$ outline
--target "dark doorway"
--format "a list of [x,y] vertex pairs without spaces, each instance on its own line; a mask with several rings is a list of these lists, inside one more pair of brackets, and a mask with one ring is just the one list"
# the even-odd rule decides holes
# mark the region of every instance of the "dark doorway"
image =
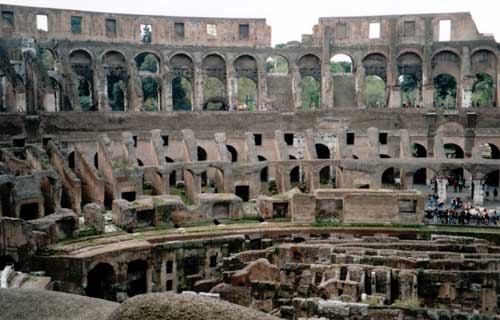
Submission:
[[121,196],[123,197],[121,198],[130,202],[132,202],[136,200],[136,192],[134,191],[130,191],[132,192],[123,192]]
[[87,278],[87,286],[85,290],[87,296],[97,298],[115,301],[116,297],[113,291],[114,270],[112,266],[106,263],[99,263],[88,273]]
[[417,170],[414,175],[413,178],[413,184],[416,185],[426,185],[427,181],[427,170],[426,168],[422,168],[418,170]]
[[33,220],[38,219],[39,213],[38,208],[39,210],[38,203],[27,203],[29,204],[25,204],[21,205],[20,212],[20,218],[24,220]]
[[249,186],[236,186],[235,189],[235,194],[243,200],[243,202],[248,202],[249,200]]
[[147,262],[143,260],[135,260],[127,264],[128,266],[127,277],[128,281],[127,288],[127,293],[129,297],[132,297],[139,294],[143,294],[147,292],[147,279],[146,275],[147,269]]

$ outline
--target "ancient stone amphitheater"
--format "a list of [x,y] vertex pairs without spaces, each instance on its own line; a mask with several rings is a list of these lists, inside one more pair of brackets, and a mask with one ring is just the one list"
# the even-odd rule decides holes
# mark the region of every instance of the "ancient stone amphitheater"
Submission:
[[426,217],[427,198],[434,194],[448,206],[451,198],[460,199],[469,206],[495,210],[500,182],[499,46],[492,35],[479,33],[469,13],[322,18],[302,40],[271,47],[271,29],[264,19],[242,19],[145,16],[0,5],[0,319],[130,319],[328,319],[391,320],[498,319],[500,284],[500,213],[470,220]]

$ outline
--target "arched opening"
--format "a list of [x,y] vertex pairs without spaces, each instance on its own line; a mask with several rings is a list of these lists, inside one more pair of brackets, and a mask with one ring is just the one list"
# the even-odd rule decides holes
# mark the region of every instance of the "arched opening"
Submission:
[[258,88],[257,84],[258,82],[258,70],[257,63],[254,57],[247,55],[242,55],[235,60],[234,65],[235,72],[238,79],[237,85],[238,101],[238,110],[254,110],[256,106],[257,94]]
[[461,62],[459,56],[455,53],[451,51],[442,51],[435,55],[432,60],[432,70],[434,85],[434,106],[438,108],[456,108],[457,104],[457,79],[461,79]]
[[457,83],[454,77],[448,74],[443,74],[437,76],[434,80],[434,90],[435,88],[434,101],[435,107],[440,108],[456,108],[457,88]]
[[159,58],[155,57],[157,56],[151,53],[145,52],[138,55],[137,55],[135,59],[137,68],[140,72],[159,73],[160,71],[160,65]]
[[320,188],[330,188],[335,187],[335,171],[329,166],[324,166],[319,172]]
[[53,53],[48,49],[39,47],[37,51],[37,56],[40,60],[43,66],[46,70],[55,70],[55,58]]
[[500,159],[500,151],[498,147],[494,144],[489,143],[485,143],[485,144],[480,145],[480,150],[482,158],[487,159]]
[[394,189],[398,189],[399,188],[401,183],[400,176],[400,170],[392,167],[387,169],[383,172],[381,179],[383,189],[384,188]]
[[125,111],[125,99],[126,83],[119,76],[111,75],[107,75],[107,90],[109,105],[113,111]]
[[289,160],[297,160],[297,158],[293,155],[289,155]]
[[115,275],[115,271],[111,265],[107,263],[99,263],[88,273],[87,278],[87,287],[85,288],[85,292],[87,296],[97,298],[109,300],[114,301],[116,300],[116,294],[114,291],[113,287]]
[[[496,171],[491,172],[484,177],[484,184],[489,188],[498,188],[500,185],[500,171],[498,170],[494,170]],[[497,189],[497,192],[500,191],[500,190]]]
[[387,159],[392,158],[388,155],[384,154],[380,154],[379,157],[382,159]]
[[146,261],[142,260],[135,260],[128,263],[127,274],[127,293],[128,297],[132,297],[136,295],[143,294],[147,292],[147,274],[146,276],[148,266]]
[[103,57],[103,67],[106,72],[108,102],[108,104],[112,111],[125,111],[127,107],[127,98],[128,76],[127,68],[128,66],[126,59],[122,54],[116,51],[108,51]]
[[193,109],[192,107],[194,99],[193,83],[194,79],[194,69],[192,59],[188,56],[184,54],[177,54],[170,59],[170,65],[174,75],[172,82],[172,89],[173,111],[189,111]]
[[69,168],[74,170],[75,168],[75,152],[73,151],[69,154],[68,159],[68,164]]
[[320,82],[311,76],[307,76],[302,79],[301,83],[302,93],[302,108],[307,109],[314,109],[319,108],[320,104]]
[[197,157],[198,161],[206,161],[207,159],[207,153],[204,148],[203,148],[199,146],[197,148]]
[[96,169],[99,169],[99,160],[97,151],[94,155],[93,159],[94,165]]
[[462,148],[456,144],[450,143],[444,145],[445,153],[446,157],[449,159],[463,159],[464,157],[464,152]]
[[[59,83],[54,78],[50,77],[50,82],[47,88],[46,93],[44,100],[45,111],[52,112],[60,111],[62,109],[61,106],[61,89]],[[90,104],[87,104],[87,109],[90,108]],[[0,91],[0,97],[1,95],[1,89]],[[90,99],[89,102],[90,103]]]
[[142,79],[143,101],[143,107],[145,111],[157,111],[161,110],[161,87],[157,79],[151,77],[147,77]]
[[412,157],[417,158],[426,158],[427,156],[427,152],[425,147],[420,144],[416,143],[415,143],[411,145],[411,149]]
[[[174,169],[169,175],[169,186],[173,187],[176,186],[177,178],[176,172]],[[167,163],[174,163],[174,160],[169,157],[165,157],[166,164]]]
[[365,78],[365,87],[364,92],[365,106],[373,108],[384,108],[386,104],[386,92],[385,83],[383,79],[378,76],[374,75],[370,75]]
[[317,143],[315,146],[317,157],[319,159],[330,159],[330,151],[328,147],[323,144]]
[[12,256],[4,255],[2,256],[0,256],[0,274],[6,266],[12,266],[15,270],[17,266],[17,264],[15,260]]
[[353,61],[351,57],[345,54],[336,54],[331,58],[330,63],[330,70],[332,75],[345,74],[349,74],[353,73]]
[[480,73],[475,76],[475,80],[472,89],[472,107],[493,107],[494,105],[495,83],[493,79],[490,75],[484,73]]
[[203,61],[202,66],[204,73],[204,97],[203,110],[228,110],[227,94],[225,82],[227,78],[226,71],[226,63],[222,57],[216,54],[210,54]]
[[[77,85],[78,89],[78,97],[81,109],[85,111],[93,111],[97,110],[97,105],[94,101],[93,84],[93,66],[92,57],[86,51],[82,50],[76,50],[71,53],[69,58],[71,67],[76,76]],[[64,106],[63,104],[60,106]]]
[[398,57],[398,72],[399,76],[398,78],[400,87],[401,99],[401,107],[418,107],[422,106],[422,59],[416,54],[411,52],[407,52]]
[[271,56],[266,59],[266,67],[265,65],[267,75],[287,75],[289,72],[289,65],[288,61],[285,57],[278,55],[274,55],[276,56]]
[[471,74],[477,75],[474,83],[472,97],[472,107],[491,107],[496,105],[497,96],[496,91],[497,86],[496,84],[498,64],[497,61],[497,57],[491,50],[479,49],[471,56]]
[[320,108],[321,92],[321,63],[320,59],[316,55],[309,54],[300,58],[298,64],[301,77],[301,86],[302,108],[307,109]]
[[300,182],[300,168],[299,166],[295,166],[290,172],[289,179],[290,177],[290,184],[291,188],[293,188],[297,186]]
[[416,185],[426,185],[427,183],[427,169],[425,168],[421,168],[416,171],[413,176],[413,184]]
[[192,111],[192,102],[193,92],[191,82],[187,78],[183,77],[177,77],[172,80],[172,91],[173,111]]
[[[269,178],[268,172],[268,168],[267,166],[263,168],[262,168],[260,172],[260,180],[263,184],[264,183],[268,182]],[[260,162],[265,161],[267,161],[268,160],[264,157],[260,155],[258,155],[258,159]]]
[[203,106],[203,110],[216,111],[225,111],[229,110],[229,107],[227,101],[225,90],[225,86],[223,82],[219,79],[213,77],[205,79],[204,90],[205,101]]
[[226,145],[226,147],[228,151],[230,154],[231,162],[237,162],[238,160],[238,155],[237,151],[234,147],[230,145]]
[[255,81],[247,77],[242,76],[238,80],[238,111],[245,111],[247,110],[252,111],[256,109],[257,97],[257,86]]

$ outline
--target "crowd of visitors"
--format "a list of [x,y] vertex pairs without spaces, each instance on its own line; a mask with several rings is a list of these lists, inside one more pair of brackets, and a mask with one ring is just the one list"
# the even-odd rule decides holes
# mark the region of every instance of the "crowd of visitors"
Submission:
[[463,202],[460,197],[452,197],[448,209],[445,205],[444,201],[435,194],[429,196],[427,209],[425,211],[425,218],[428,223],[440,224],[471,225],[496,225],[500,224],[500,208],[493,208],[475,207],[467,202]]

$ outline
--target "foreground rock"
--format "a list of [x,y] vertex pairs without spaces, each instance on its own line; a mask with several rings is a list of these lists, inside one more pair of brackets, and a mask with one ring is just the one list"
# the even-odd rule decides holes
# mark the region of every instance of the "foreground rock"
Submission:
[[104,300],[64,293],[45,290],[25,289],[0,289],[0,320],[29,320],[33,319],[42,320],[106,320],[111,313],[120,305],[118,304]]
[[275,320],[280,319],[261,312],[236,305],[223,301],[196,295],[164,293],[155,293],[151,294],[137,296],[127,300],[116,309],[108,320],[217,320],[221,319],[226,320]]

